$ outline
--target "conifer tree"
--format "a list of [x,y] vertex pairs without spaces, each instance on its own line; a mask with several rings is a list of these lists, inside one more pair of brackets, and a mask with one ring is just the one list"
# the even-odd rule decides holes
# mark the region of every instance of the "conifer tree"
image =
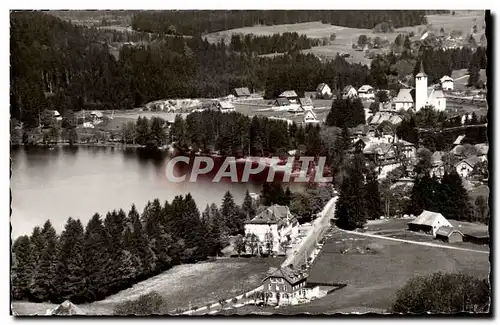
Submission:
[[12,275],[11,279],[12,285],[12,296],[14,300],[21,300],[29,297],[29,293],[33,269],[32,268],[31,244],[29,236],[19,236],[14,242],[12,248],[12,265],[11,269]]
[[224,195],[220,211],[222,219],[227,226],[228,235],[229,234],[233,235],[238,233],[238,231],[241,227],[237,207],[234,201],[232,194],[228,190]]
[[151,273],[155,268],[155,258],[154,254],[150,248],[150,244],[147,236],[142,225],[139,214],[136,209],[135,205],[132,205],[130,212],[129,210],[128,218],[132,226],[132,229],[130,249],[132,255],[139,258],[140,262],[140,268],[138,272],[140,278],[145,277]]
[[441,191],[446,193],[448,197],[443,197],[439,200],[443,207],[441,212],[445,217],[450,219],[471,221],[471,216],[469,212],[469,198],[466,190],[463,185],[462,181],[456,170],[453,170],[449,173],[445,173],[441,182]]
[[255,208],[248,190],[247,188],[245,195],[242,206],[242,210],[244,211],[245,215],[245,221],[251,220],[251,219],[255,217],[256,213]]
[[372,220],[377,219],[383,214],[383,210],[380,195],[378,180],[374,170],[371,168],[368,172],[366,178],[366,185],[365,198],[367,214],[367,218]]
[[47,220],[42,229],[41,234],[44,243],[37,265],[33,273],[33,281],[30,290],[31,294],[36,301],[46,301],[55,297],[55,284],[56,268],[55,270],[57,251],[58,241],[56,232],[49,220]]

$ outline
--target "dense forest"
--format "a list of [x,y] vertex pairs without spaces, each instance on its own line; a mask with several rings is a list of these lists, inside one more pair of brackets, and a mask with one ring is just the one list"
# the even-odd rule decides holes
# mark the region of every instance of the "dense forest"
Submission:
[[135,14],[132,20],[132,26],[134,30],[158,33],[166,33],[174,30],[178,34],[195,36],[225,30],[257,25],[267,25],[290,24],[317,21],[321,21],[326,24],[336,25],[355,28],[366,28],[370,29],[382,22],[391,22],[394,28],[426,24],[425,11],[419,10],[404,11],[400,10],[336,10],[229,10],[225,11],[217,10],[187,10],[183,11],[146,11]]
[[162,205],[158,199],[147,203],[141,215],[133,205],[128,213],[120,209],[108,212],[103,219],[97,212],[84,227],[81,221],[69,218],[62,233],[58,235],[49,220],[41,227],[35,227],[31,236],[20,236],[13,242],[12,289],[13,299],[20,300],[61,302],[68,299],[75,303],[80,303],[98,300],[181,263],[189,263],[199,261],[218,254],[228,244],[227,237],[243,233],[243,222],[254,215],[251,199],[248,192],[241,207],[235,203],[231,194],[227,192],[224,197],[220,209],[214,204],[207,206],[201,216],[192,195],[177,196],[170,202],[166,202]]
[[370,82],[368,67],[359,64],[350,65],[341,56],[325,64],[313,55],[305,55],[294,52],[288,55],[271,58],[259,58],[251,54],[234,52],[223,43],[211,44],[199,38],[165,37],[145,45],[124,45],[119,52],[119,61],[111,54],[107,43],[96,42],[97,30],[73,25],[41,12],[12,12],[11,17],[11,92],[11,116],[25,123],[26,128],[37,126],[39,117],[44,109],[57,109],[62,115],[68,109],[75,111],[83,109],[126,109],[141,106],[146,102],[160,98],[215,97],[228,95],[234,87],[246,86],[253,90],[266,89],[269,96],[275,96],[284,90],[291,89],[301,92],[315,89],[320,82],[327,82],[333,89],[340,89],[348,84],[359,86]]
[[290,33],[286,32],[281,34],[278,33],[270,36],[258,36],[250,34],[243,35],[235,34],[232,35],[230,45],[231,50],[237,52],[256,53],[260,55],[272,53],[286,53],[292,51],[297,51],[305,49],[310,49],[311,47],[320,45],[321,40],[308,38],[306,35],[300,35],[296,32]]

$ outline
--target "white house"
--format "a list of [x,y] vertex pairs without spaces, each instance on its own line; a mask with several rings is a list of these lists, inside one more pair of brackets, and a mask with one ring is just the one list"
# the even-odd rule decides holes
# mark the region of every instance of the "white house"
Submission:
[[468,178],[474,167],[480,160],[477,156],[473,156],[462,160],[455,165],[456,170],[459,175],[463,178]]
[[317,117],[315,113],[311,110],[307,110],[304,115],[304,123],[318,123],[320,122]]
[[375,94],[374,89],[372,86],[368,85],[364,85],[358,89],[358,96],[363,99],[375,99]]
[[98,124],[101,120],[103,116],[103,113],[99,111],[92,111],[90,115],[91,115],[94,124]]
[[442,90],[447,90],[445,91],[452,90],[453,90],[454,82],[452,78],[446,75],[445,74],[440,80]]
[[245,222],[245,235],[253,234],[256,235],[260,243],[262,251],[266,251],[268,242],[272,239],[272,251],[276,253],[280,250],[280,244],[290,241],[298,235],[298,221],[290,212],[289,208],[287,206],[273,205],[249,221]]
[[356,89],[352,86],[349,85],[349,86],[344,87],[343,91],[342,92],[342,97],[345,98],[354,98],[358,96]]
[[331,97],[332,95],[332,91],[330,87],[325,83],[320,83],[317,88],[316,91],[317,95],[318,95],[324,98],[325,97]]
[[431,234],[435,238],[437,230],[442,226],[453,227],[451,224],[442,214],[434,212],[424,210],[415,220],[411,221],[408,225],[410,230],[415,231],[422,231]]
[[57,110],[54,110],[53,113],[56,120],[56,121],[60,121],[62,120],[62,116],[60,114]]
[[441,90],[433,87],[428,89],[427,93],[428,93],[426,105],[430,105],[434,106],[434,109],[438,111],[444,111],[446,108],[446,98],[442,90]]
[[396,112],[397,111],[404,109],[405,111],[412,107],[413,107],[413,99],[411,93],[411,89],[400,89],[398,94],[396,98],[393,101]]
[[227,101],[220,101],[222,102],[218,102],[217,106],[220,112],[225,113],[230,112],[234,112],[235,110],[235,108],[233,104]]

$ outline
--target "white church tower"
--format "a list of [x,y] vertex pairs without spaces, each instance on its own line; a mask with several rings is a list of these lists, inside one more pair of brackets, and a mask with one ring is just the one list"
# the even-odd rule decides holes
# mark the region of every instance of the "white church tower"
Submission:
[[416,86],[415,111],[418,111],[427,104],[427,89],[428,85],[427,80],[427,74],[425,74],[423,66],[423,62],[421,60],[420,70],[418,74],[416,76]]

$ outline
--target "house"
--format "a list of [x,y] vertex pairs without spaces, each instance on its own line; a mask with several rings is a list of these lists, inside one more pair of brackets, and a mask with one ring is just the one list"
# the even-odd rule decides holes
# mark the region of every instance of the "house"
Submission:
[[304,123],[318,123],[320,122],[317,117],[315,113],[311,110],[306,110],[304,116]]
[[454,86],[453,80],[452,78],[446,75],[440,79],[441,87],[442,90],[449,91],[453,90],[453,84]]
[[395,110],[400,111],[398,110],[404,109],[405,111],[413,107],[413,99],[411,93],[411,89],[400,89],[398,94],[396,98],[395,97],[393,101]]
[[308,275],[304,272],[300,270],[295,270],[289,267],[282,267],[277,269],[272,269],[263,281],[263,292],[270,294],[269,299],[270,302],[280,305],[287,304],[293,304],[302,298],[305,299],[307,295],[306,283]]
[[298,235],[298,221],[290,212],[289,208],[286,206],[274,205],[269,207],[252,219],[246,222],[245,223],[245,235],[252,234],[256,235],[261,245],[260,250],[263,252],[270,253],[269,250],[273,253],[277,253],[281,250],[280,245],[282,243],[288,242]]
[[300,98],[299,101],[300,106],[304,111],[311,110],[314,108],[312,100],[309,98]]
[[399,140],[395,143],[399,146],[402,153],[406,158],[411,160],[412,159],[416,158],[416,150],[417,152],[416,146],[412,143],[405,140]]
[[246,87],[242,87],[244,88],[235,88],[233,92],[234,92],[234,95],[238,98],[247,98],[251,96],[251,94],[248,88]]
[[392,124],[392,125],[396,125],[402,122],[402,118],[398,115],[390,112],[376,112],[372,118],[369,123],[372,126],[377,126],[381,124],[382,122],[386,121]]
[[103,115],[103,113],[99,111],[92,111],[90,114],[93,122],[94,124],[98,124],[102,121]]
[[364,156],[369,160],[373,162],[378,166],[391,164],[396,162],[396,157],[393,144],[382,142],[376,143],[369,143],[364,147],[362,151]]
[[446,98],[442,90],[432,87],[428,89],[427,101],[426,105],[428,105],[433,106],[435,110],[440,111],[444,111],[446,108]]
[[441,226],[436,233],[436,239],[439,239],[445,242],[452,243],[462,242],[463,240],[464,235],[458,230],[448,226]]
[[326,84],[324,83],[320,83],[316,89],[316,93],[318,97],[323,98],[330,98],[332,95],[332,91],[330,87]]
[[297,103],[299,97],[295,91],[293,90],[288,90],[283,92],[277,97],[282,98],[286,98],[291,103]]
[[440,166],[443,164],[443,160],[442,160],[445,153],[446,152],[440,151],[436,151],[432,154],[431,158],[431,162],[432,166]]
[[274,101],[273,106],[277,110],[289,110],[290,108],[291,103],[290,102],[287,98],[278,98]]
[[61,117],[60,113],[56,110],[53,111],[54,117],[56,120],[57,121],[61,121],[62,119],[62,115]]
[[233,112],[235,111],[235,108],[233,104],[227,101],[219,101],[217,104],[217,108],[218,108],[220,112],[224,113]]
[[468,178],[474,167],[480,160],[477,156],[474,156],[464,159],[456,164],[455,167],[458,174],[463,178]]
[[358,96],[356,89],[352,86],[351,85],[344,87],[344,88],[342,92],[342,97],[345,98],[354,98]]
[[490,241],[489,240],[489,233],[486,229],[486,231],[470,231],[464,232],[464,240],[465,242],[469,242],[480,245],[489,245]]
[[432,234],[433,237],[435,237],[438,229],[444,226],[453,227],[452,225],[442,214],[425,210],[415,219],[408,224],[409,230],[419,232],[417,231],[422,231],[429,234]]
[[475,149],[476,148],[478,158],[482,159],[483,160],[487,160],[487,157],[489,149],[489,145],[484,143],[474,145]]
[[363,99],[375,99],[375,94],[374,89],[372,86],[368,85],[362,85],[358,90],[358,97],[362,98]]

